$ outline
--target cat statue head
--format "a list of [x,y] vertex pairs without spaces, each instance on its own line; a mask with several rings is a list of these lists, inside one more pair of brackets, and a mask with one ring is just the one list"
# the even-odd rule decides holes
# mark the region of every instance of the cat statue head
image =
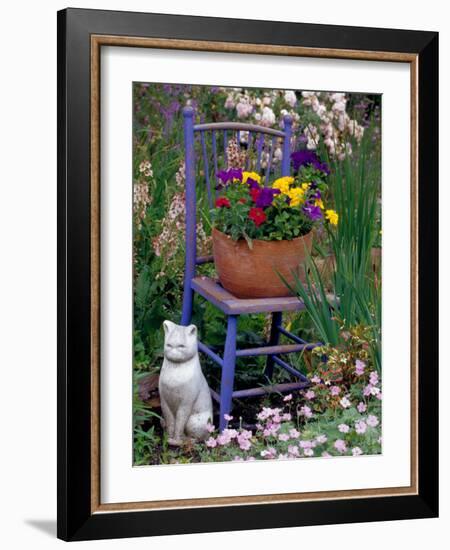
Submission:
[[166,319],[163,324],[165,334],[164,351],[165,358],[172,362],[177,363],[186,362],[197,354],[198,350],[197,337],[197,327],[192,324],[188,326],[180,326]]

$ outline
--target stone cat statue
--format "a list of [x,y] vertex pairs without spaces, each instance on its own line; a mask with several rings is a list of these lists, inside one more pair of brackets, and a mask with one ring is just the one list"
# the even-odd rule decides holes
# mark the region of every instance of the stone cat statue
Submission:
[[159,379],[159,391],[163,417],[162,424],[168,434],[168,444],[174,446],[180,446],[186,438],[204,439],[208,436],[207,423],[212,421],[213,416],[210,390],[201,369],[198,353],[197,340],[197,329],[196,325],[180,326],[166,319],[163,324],[165,333],[164,354],[164,359]]

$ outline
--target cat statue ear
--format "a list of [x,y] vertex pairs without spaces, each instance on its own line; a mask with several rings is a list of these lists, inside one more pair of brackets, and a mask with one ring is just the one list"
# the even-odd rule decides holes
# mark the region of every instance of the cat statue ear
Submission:
[[188,326],[181,326],[167,320],[162,323],[165,334],[164,359],[159,378],[159,390],[163,419],[162,424],[168,436],[168,444],[174,446],[181,446],[186,439],[203,440],[209,436],[208,425],[212,422],[213,414],[211,394],[206,380],[202,372],[198,353],[197,334],[197,327],[192,324]]

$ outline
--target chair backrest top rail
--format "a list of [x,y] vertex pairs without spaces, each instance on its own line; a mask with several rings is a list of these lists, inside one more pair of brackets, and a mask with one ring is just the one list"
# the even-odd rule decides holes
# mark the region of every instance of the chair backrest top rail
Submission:
[[193,127],[194,131],[222,130],[233,130],[248,131],[258,133],[262,133],[271,135],[279,137],[284,137],[285,133],[282,131],[262,126],[252,124],[235,122],[221,122],[217,123],[212,123],[198,124]]

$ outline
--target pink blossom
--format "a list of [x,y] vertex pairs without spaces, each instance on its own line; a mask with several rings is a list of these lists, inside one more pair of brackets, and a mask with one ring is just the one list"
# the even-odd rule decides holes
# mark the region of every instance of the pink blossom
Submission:
[[281,418],[282,421],[288,421],[292,420],[292,415],[289,413],[284,413]]
[[315,396],[316,398],[316,394],[312,391],[314,390],[308,390],[305,394],[306,399],[314,399]]
[[216,447],[217,446],[217,442],[215,438],[211,437],[206,440],[206,446],[212,448]]
[[331,456],[327,451],[323,451],[321,455],[322,457],[327,458],[331,458]]
[[379,379],[378,374],[376,371],[372,371],[370,374],[369,381],[373,386],[376,386],[378,383]]
[[287,395],[283,398],[284,403],[285,402],[291,401],[293,397],[292,394],[289,394]]
[[276,451],[273,447],[269,447],[269,448],[260,452],[260,455],[264,458],[272,459],[276,457]]
[[280,428],[280,424],[278,423],[269,423],[263,431],[263,434],[265,437],[276,436],[278,431]]
[[233,458],[233,462],[234,461],[238,462],[243,461],[243,458],[237,455]]
[[255,461],[255,457],[250,456],[246,458],[246,461]]
[[298,457],[299,455],[299,450],[297,446],[292,445],[288,447],[288,452],[290,456],[294,457]]
[[284,460],[288,459],[288,455],[286,454],[282,454],[280,453],[277,458],[279,460]]
[[251,448],[251,444],[250,440],[246,439],[240,439],[238,438],[237,440],[239,444],[240,449],[246,451],[247,451]]
[[304,449],[303,454],[306,456],[313,456],[314,454],[314,450],[311,448],[306,448],[308,449]]
[[382,400],[382,393],[381,391],[376,394],[376,399],[381,400]]
[[371,395],[372,390],[372,386],[373,385],[369,384],[364,388],[363,393],[364,397],[367,397]]
[[330,394],[333,396],[337,396],[339,395],[341,391],[340,387],[336,386],[332,386],[330,389]]
[[316,442],[315,441],[307,440],[303,440],[299,442],[299,446],[303,449],[308,449],[312,448],[316,446]]
[[326,435],[318,435],[315,439],[318,444],[322,444],[326,442],[327,442],[328,439]]
[[321,380],[317,375],[315,375],[309,380],[314,384],[320,384]]
[[334,446],[337,451],[341,453],[347,452],[346,451],[347,449],[345,441],[341,439],[339,439],[335,441]]
[[291,438],[295,439],[299,437],[300,436],[300,432],[297,429],[293,428],[289,430],[289,434]]
[[281,441],[288,441],[290,438],[289,434],[283,433],[282,433],[278,435],[278,439]]
[[343,397],[340,401],[341,406],[345,409],[350,407],[351,406],[351,402],[350,401],[347,397]]
[[357,409],[359,413],[364,413],[366,411],[367,407],[365,403],[364,402],[360,402],[357,406]]
[[355,429],[358,434],[363,434],[365,433],[367,428],[367,424],[362,420],[355,422]]
[[350,427],[347,424],[343,423],[338,425],[338,430],[342,433],[348,433],[350,431]]
[[227,422],[232,420],[233,418],[234,417],[228,414],[224,414],[224,418]]
[[209,433],[211,433],[215,431],[215,426],[211,423],[207,423],[206,428]]
[[313,415],[311,408],[305,405],[300,408],[300,414],[306,417],[307,418],[311,418]]
[[237,431],[233,429],[224,429],[222,433],[218,435],[217,440],[218,444],[223,446],[229,444],[233,438],[234,439],[237,435]]
[[363,375],[365,370],[366,364],[362,361],[358,359],[357,359],[355,363],[355,374],[359,376]]
[[352,455],[355,456],[359,456],[363,454],[363,452],[359,447],[356,447],[352,448]]
[[368,426],[369,425],[371,427],[376,427],[379,423],[377,416],[373,415],[369,415],[366,421]]

